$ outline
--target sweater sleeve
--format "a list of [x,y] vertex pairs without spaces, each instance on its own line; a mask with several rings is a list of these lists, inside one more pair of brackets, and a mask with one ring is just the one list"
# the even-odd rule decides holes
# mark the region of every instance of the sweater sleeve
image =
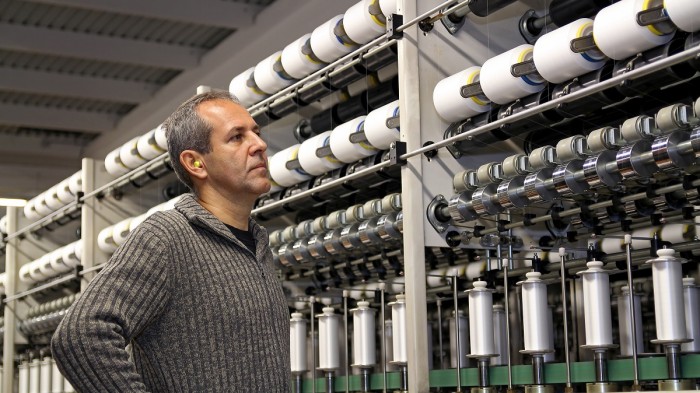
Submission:
[[52,352],[60,370],[78,392],[146,392],[147,388],[126,351],[126,346],[161,314],[169,299],[167,265],[169,258],[169,251],[162,240],[154,234],[153,226],[142,223],[114,254],[107,265],[90,283],[88,287],[67,313],[54,334],[51,344]]

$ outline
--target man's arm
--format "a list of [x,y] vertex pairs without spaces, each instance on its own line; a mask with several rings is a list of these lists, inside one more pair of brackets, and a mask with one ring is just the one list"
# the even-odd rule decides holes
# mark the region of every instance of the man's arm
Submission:
[[147,392],[146,387],[125,349],[128,343],[160,315],[169,298],[167,265],[169,253],[164,244],[153,232],[153,226],[144,223],[137,228],[127,240],[115,253],[103,271],[95,277],[76,303],[69,310],[53,336],[51,346],[53,355],[61,371],[77,390],[83,392]]

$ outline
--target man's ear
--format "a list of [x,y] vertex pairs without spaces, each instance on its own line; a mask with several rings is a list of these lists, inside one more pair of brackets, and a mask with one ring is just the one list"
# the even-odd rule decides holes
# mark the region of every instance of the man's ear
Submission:
[[190,175],[190,176],[204,180],[207,176],[206,166],[203,158],[201,154],[195,151],[191,150],[184,150],[179,157],[181,164]]

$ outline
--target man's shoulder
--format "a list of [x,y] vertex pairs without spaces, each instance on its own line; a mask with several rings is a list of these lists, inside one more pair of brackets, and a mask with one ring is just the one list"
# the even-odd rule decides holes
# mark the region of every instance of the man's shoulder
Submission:
[[164,240],[171,239],[173,234],[183,233],[186,230],[191,226],[187,219],[179,212],[174,209],[168,209],[170,210],[161,211],[154,213],[144,220],[136,229],[136,231],[148,232]]

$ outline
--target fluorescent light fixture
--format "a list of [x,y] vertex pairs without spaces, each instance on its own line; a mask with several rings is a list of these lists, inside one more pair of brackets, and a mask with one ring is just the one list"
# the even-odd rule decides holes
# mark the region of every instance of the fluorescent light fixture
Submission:
[[0,206],[5,206],[22,207],[26,205],[27,204],[27,200],[23,199],[1,198],[0,199]]

